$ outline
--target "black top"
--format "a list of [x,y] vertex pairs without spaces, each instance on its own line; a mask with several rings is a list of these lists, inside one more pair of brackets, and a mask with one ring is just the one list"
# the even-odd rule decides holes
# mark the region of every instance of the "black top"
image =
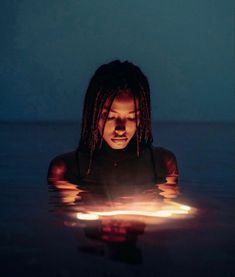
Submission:
[[130,194],[137,193],[146,189],[151,188],[156,184],[165,183],[167,176],[178,176],[178,171],[176,159],[173,153],[163,148],[159,147],[147,146],[141,147],[140,155],[137,158],[136,147],[129,143],[125,149],[121,150],[113,150],[104,142],[102,148],[98,151],[94,153],[89,173],[88,171],[90,159],[90,152],[79,150],[75,151],[58,156],[53,159],[49,167],[48,174],[48,180],[53,183],[53,181],[63,180],[77,185],[82,188],[92,190],[92,189],[104,191],[114,195],[118,190],[118,194]]

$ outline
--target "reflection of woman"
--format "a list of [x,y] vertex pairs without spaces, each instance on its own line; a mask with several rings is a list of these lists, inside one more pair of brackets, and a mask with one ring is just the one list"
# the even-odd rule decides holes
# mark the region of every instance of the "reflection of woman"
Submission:
[[86,190],[103,192],[110,197],[123,195],[140,193],[151,188],[156,184],[169,184],[169,186],[175,186],[177,182],[178,173],[176,161],[174,154],[163,148],[152,146],[152,138],[150,108],[150,93],[148,81],[146,77],[138,67],[126,61],[122,62],[116,60],[98,68],[91,80],[85,98],[80,142],[77,150],[72,152],[61,155],[53,159],[50,165],[48,173],[48,181],[60,188],[77,189],[78,187]]

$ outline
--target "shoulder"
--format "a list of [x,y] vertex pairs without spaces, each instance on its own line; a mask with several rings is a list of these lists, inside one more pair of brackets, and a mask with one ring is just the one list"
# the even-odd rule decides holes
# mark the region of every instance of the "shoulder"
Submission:
[[175,154],[171,151],[165,148],[161,147],[151,146],[154,155],[154,159],[164,167],[167,173],[167,175],[178,175],[178,171],[177,160]]
[[48,172],[48,179],[49,181],[66,179],[66,176],[69,176],[74,175],[77,168],[77,155],[76,151],[72,151],[74,152],[70,152],[59,155],[52,159],[49,165]]
[[162,158],[167,160],[172,159],[176,160],[175,154],[171,151],[165,148],[157,146],[151,146],[152,149],[155,154],[160,156]]
[[49,168],[55,166],[63,166],[68,167],[74,164],[75,162],[76,164],[77,154],[76,156],[76,151],[72,151],[74,152],[70,152],[59,155],[52,159],[52,161],[50,163]]

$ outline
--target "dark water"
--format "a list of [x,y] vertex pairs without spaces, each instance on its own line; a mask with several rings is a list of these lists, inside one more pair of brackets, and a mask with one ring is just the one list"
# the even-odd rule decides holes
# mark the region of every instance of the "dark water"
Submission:
[[210,123],[157,123],[154,130],[156,144],[166,147],[173,151],[177,156],[180,172],[181,201],[197,208],[197,213],[194,217],[161,225],[141,233],[141,226],[135,227],[140,231],[134,235],[138,238],[136,243],[122,244],[101,242],[89,228],[85,230],[71,219],[71,213],[58,203],[56,193],[48,190],[46,179],[48,163],[56,155],[76,148],[79,135],[79,123],[29,123],[25,124],[7,123],[1,123],[0,128],[1,149],[0,154],[0,182],[2,190],[0,196],[1,213],[0,232],[1,237],[0,250],[0,271],[1,276],[156,276],[234,276],[235,252],[235,212],[235,133],[234,124]]

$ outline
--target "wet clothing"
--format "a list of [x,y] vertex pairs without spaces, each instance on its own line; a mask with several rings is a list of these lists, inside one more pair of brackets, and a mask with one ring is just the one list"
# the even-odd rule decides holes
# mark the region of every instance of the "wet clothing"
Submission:
[[165,183],[168,176],[178,176],[178,172],[176,159],[173,153],[163,148],[150,146],[146,145],[141,147],[139,157],[137,157],[136,146],[134,143],[130,143],[125,149],[119,150],[112,149],[104,142],[102,148],[98,151],[94,153],[90,172],[88,173],[90,158],[89,152],[80,150],[75,151],[58,156],[51,161],[48,172],[48,180],[63,180],[77,185],[81,188],[92,190],[93,189],[108,193],[113,195],[120,194],[135,194],[150,188],[157,184]]

